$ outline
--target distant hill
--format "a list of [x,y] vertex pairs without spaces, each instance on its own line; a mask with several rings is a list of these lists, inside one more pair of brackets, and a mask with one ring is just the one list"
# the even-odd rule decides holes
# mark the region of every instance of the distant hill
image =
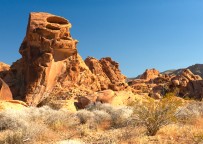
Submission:
[[[190,71],[196,75],[200,75],[203,79],[203,64],[197,64],[193,65],[186,68],[191,70]],[[184,68],[180,69],[174,70],[168,70],[161,73],[164,74],[170,74],[168,75],[172,74],[175,74],[176,75],[182,72],[183,69],[186,69]]]
[[[196,64],[191,66],[190,66],[186,68],[182,68],[178,69],[167,70],[163,72],[160,73],[163,74],[167,74],[171,75],[172,74],[176,75],[181,73],[182,71],[182,70],[186,69],[190,69],[190,71],[196,75],[200,75],[203,79],[203,64]],[[136,77],[132,78],[128,78],[127,81],[130,81],[134,79],[137,79],[141,76],[139,75]]]

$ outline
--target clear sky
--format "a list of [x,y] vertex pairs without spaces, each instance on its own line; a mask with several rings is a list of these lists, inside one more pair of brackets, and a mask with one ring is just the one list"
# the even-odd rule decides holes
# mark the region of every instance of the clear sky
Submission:
[[161,71],[185,67],[197,63],[203,63],[203,0],[0,0],[0,43],[0,61],[10,64],[20,58],[18,50],[25,34],[28,18],[30,12],[47,12],[67,18],[72,24],[71,34],[73,38],[79,40],[78,49],[80,54],[84,60],[87,56],[91,56],[98,58],[110,56],[116,61],[120,63],[120,69],[126,76],[131,77],[136,76],[148,68],[155,68]]

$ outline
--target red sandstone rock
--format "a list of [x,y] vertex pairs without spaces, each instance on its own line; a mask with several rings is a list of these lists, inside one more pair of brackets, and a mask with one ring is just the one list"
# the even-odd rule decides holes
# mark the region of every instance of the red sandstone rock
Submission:
[[[50,94],[59,89],[63,89],[66,90],[66,93],[74,89],[78,90],[76,95],[79,96],[82,90],[92,92],[110,88],[116,90],[124,89],[128,86],[125,82],[125,76],[122,75],[118,67],[118,63],[117,63],[109,58],[104,58],[99,61],[94,62],[94,59],[89,59],[89,64],[86,60],[87,66],[85,63],[77,52],[76,44],[79,42],[71,37],[69,29],[71,28],[71,24],[65,18],[46,13],[31,13],[28,24],[26,35],[20,47],[19,51],[22,56],[22,58],[16,61],[11,67],[8,73],[4,78],[5,81],[9,86],[12,92],[14,99],[26,101],[30,105],[35,106],[47,98]],[[93,64],[94,69],[89,65]]]
[[125,82],[126,78],[125,76],[121,74],[118,63],[114,61],[110,58],[109,57],[105,58],[103,58],[100,60],[98,60],[92,57],[88,57],[85,61],[86,64],[94,75],[96,75],[97,78],[100,84],[102,90],[109,89],[111,89],[117,91],[125,89],[128,85]]
[[8,85],[0,78],[0,100],[12,100],[13,98],[12,99],[12,94]]
[[4,71],[8,71],[10,68],[10,66],[4,63],[0,62],[0,72]]
[[121,72],[119,69],[119,64],[111,59],[110,57],[105,57],[107,58],[102,58],[100,61],[100,62],[102,66],[102,68],[104,72],[110,80],[112,84],[119,82],[124,83],[125,83],[126,79],[126,78]]
[[202,78],[198,75],[194,75],[189,69],[186,69],[184,70],[177,76],[171,79],[173,88],[178,88],[179,90],[179,96],[184,97],[188,97],[196,99],[202,99],[203,97],[203,82]]
[[64,73],[66,69],[66,65],[64,61],[68,58],[73,57],[77,57],[77,50],[76,48],[77,40],[75,40],[71,37],[69,29],[72,27],[69,21],[64,18],[46,13],[31,13],[28,24],[26,35],[22,44],[19,51],[22,56],[22,58],[12,65],[9,73],[6,77],[5,80],[9,85],[15,99],[19,99],[24,100],[30,105],[36,105],[45,98],[49,95],[53,88],[56,83],[58,76]]
[[97,98],[96,100],[97,102],[106,103],[111,103],[115,94],[114,91],[110,90],[105,90],[103,91],[102,91],[96,94]]
[[158,77],[159,73],[160,74],[158,70],[154,69],[147,69],[140,77],[140,79],[144,79],[148,80],[153,79],[157,77]]
[[103,68],[99,60],[96,59],[92,57],[89,57],[85,59],[85,62],[86,64],[94,75],[96,76],[100,84],[102,90],[108,89],[109,85],[111,82],[107,75],[106,74],[105,72],[104,74]]
[[4,78],[5,76],[8,72],[10,68],[10,66],[4,63],[0,62],[0,78]]

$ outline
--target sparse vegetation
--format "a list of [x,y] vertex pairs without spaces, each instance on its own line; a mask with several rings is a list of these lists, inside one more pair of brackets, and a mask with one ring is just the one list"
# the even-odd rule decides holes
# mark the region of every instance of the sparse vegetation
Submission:
[[[135,103],[130,106],[125,106],[115,107],[107,104],[96,103],[91,105],[86,109],[75,112],[70,112],[64,109],[54,110],[47,106],[39,108],[30,107],[20,111],[13,111],[7,110],[0,112],[1,121],[0,122],[0,143],[5,144],[17,144],[46,143],[56,143],[60,141],[60,143],[75,142],[84,144],[87,143],[102,143],[106,144],[119,143],[161,143],[181,143],[179,142],[188,143],[201,143],[203,140],[203,129],[202,125],[203,121],[202,114],[203,110],[203,106],[202,102],[197,102],[195,101],[183,104],[181,100],[174,97],[169,96],[160,100],[156,100],[148,99],[142,102],[140,101]],[[192,123],[188,121],[183,121],[181,120],[186,117],[193,117]],[[148,135],[153,135],[153,137],[149,137]]]
[[167,125],[172,123],[176,121],[177,110],[180,105],[181,107],[181,101],[176,100],[178,99],[173,100],[173,97],[167,97],[163,99],[159,101],[158,101],[151,99],[148,102],[144,103],[138,103],[134,105],[134,115],[133,120],[134,118],[135,123],[140,124],[146,127],[147,131],[147,135],[152,136],[154,136],[160,128]]

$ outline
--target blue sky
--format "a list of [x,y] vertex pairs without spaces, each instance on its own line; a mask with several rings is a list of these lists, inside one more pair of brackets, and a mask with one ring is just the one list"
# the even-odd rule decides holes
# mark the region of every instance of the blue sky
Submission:
[[0,61],[10,64],[21,57],[18,50],[25,34],[28,18],[30,12],[47,12],[67,18],[71,22],[73,26],[71,30],[72,37],[79,40],[78,47],[79,52],[83,59],[88,56],[92,56],[98,58],[110,56],[116,61],[120,63],[120,69],[126,76],[131,77],[136,76],[148,68],[155,68],[161,71],[185,67],[197,63],[203,63],[203,0],[1,0],[0,9],[0,43],[1,41],[0,50]]

